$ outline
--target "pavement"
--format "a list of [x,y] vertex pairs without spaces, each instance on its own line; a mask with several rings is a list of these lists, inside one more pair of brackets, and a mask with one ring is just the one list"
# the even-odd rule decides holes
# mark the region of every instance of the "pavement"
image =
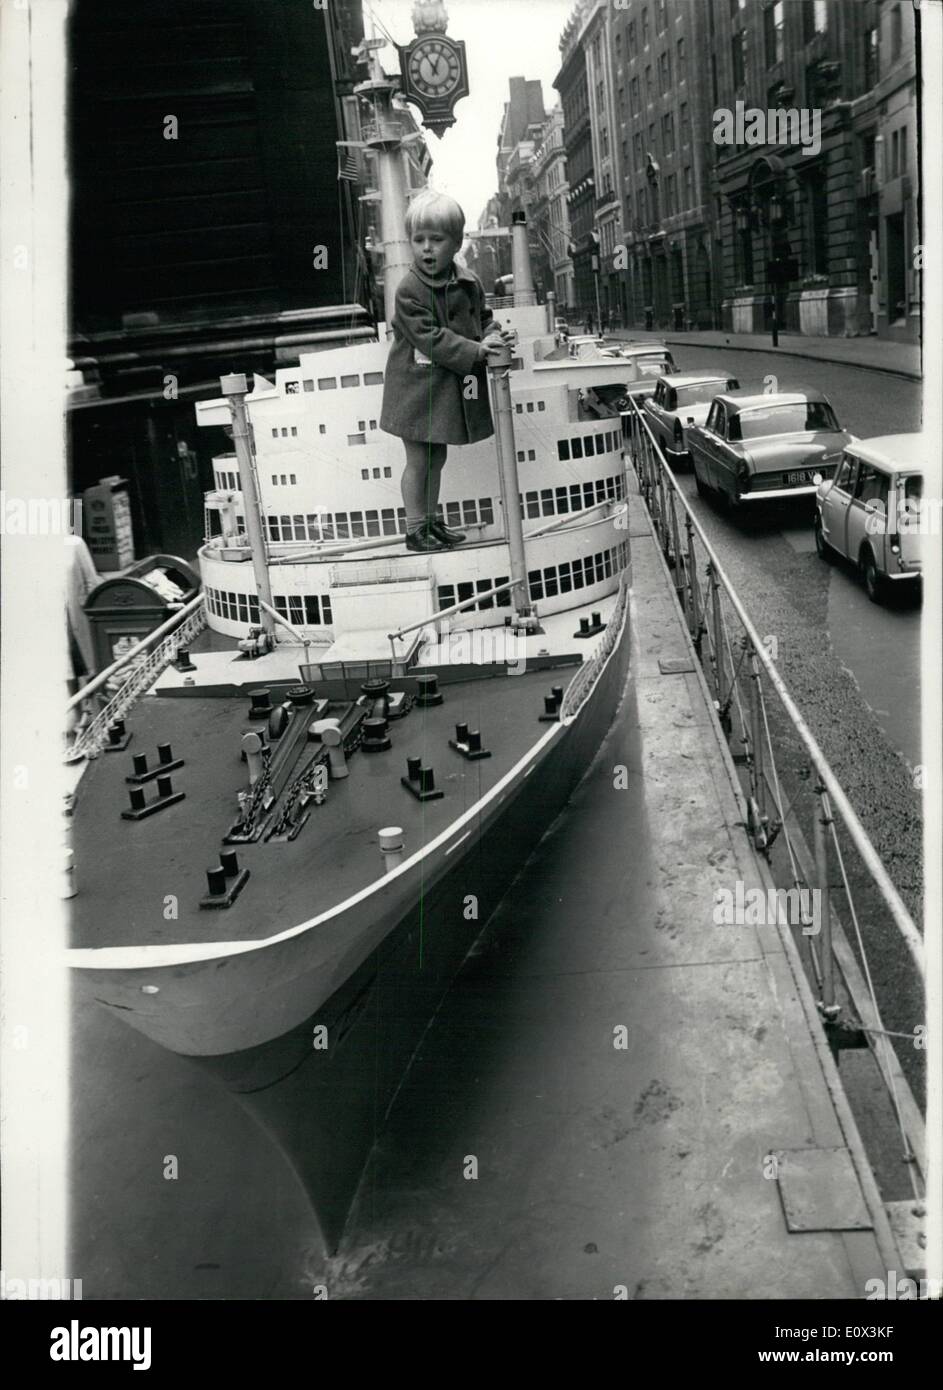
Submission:
[[740,351],[777,352],[787,355],[865,368],[915,380],[922,379],[920,345],[916,344],[893,342],[873,337],[841,338],[837,337],[817,337],[781,332],[777,348],[772,347],[771,335],[726,333],[722,331],[654,332],[632,329],[607,331],[606,337],[622,340],[657,341],[671,345],[725,348],[733,348]]

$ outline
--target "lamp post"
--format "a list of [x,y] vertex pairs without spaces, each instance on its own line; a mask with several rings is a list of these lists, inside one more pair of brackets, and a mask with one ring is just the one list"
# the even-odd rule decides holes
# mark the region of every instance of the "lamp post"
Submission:
[[773,193],[770,197],[768,204],[769,245],[770,249],[769,260],[769,271],[771,278],[771,294],[772,307],[771,314],[771,326],[772,344],[774,348],[778,347],[778,290],[779,280],[774,257],[775,234],[783,215],[783,208],[781,200],[777,194]]

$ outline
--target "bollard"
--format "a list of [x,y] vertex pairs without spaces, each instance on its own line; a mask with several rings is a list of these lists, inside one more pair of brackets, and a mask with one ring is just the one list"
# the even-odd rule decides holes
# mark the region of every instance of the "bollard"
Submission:
[[339,780],[350,776],[343,744],[343,737],[337,720],[326,720],[321,723],[327,727],[322,727],[321,736],[322,743],[328,749],[329,775],[332,780]]
[[263,763],[261,751],[263,746],[261,737],[257,733],[249,732],[242,736],[241,743],[241,748],[245,756],[248,767],[249,781],[250,786],[255,785],[261,775],[263,768]]
[[390,874],[404,859],[404,838],[402,828],[397,826],[381,828],[378,832],[378,842],[381,855],[383,859],[385,873]]

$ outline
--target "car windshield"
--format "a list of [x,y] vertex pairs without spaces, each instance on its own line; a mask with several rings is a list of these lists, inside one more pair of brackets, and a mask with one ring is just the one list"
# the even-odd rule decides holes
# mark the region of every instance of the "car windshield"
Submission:
[[727,383],[727,378],[706,381],[676,389],[677,408],[696,404],[708,401],[715,395],[723,391]]
[[790,433],[836,430],[840,428],[831,407],[826,402],[810,401],[755,408],[743,411],[731,417],[728,438],[732,440],[750,440]]
[[670,369],[671,363],[666,354],[652,355],[642,355],[632,354],[629,360],[636,366],[638,372],[640,376],[655,377],[662,375],[665,371]]

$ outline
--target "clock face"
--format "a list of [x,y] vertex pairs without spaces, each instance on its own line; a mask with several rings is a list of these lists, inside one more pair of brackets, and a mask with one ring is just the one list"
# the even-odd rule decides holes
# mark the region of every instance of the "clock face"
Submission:
[[431,37],[418,42],[409,56],[408,71],[410,81],[417,92],[428,97],[440,98],[448,96],[460,83],[461,69],[458,57],[450,45],[439,38]]

